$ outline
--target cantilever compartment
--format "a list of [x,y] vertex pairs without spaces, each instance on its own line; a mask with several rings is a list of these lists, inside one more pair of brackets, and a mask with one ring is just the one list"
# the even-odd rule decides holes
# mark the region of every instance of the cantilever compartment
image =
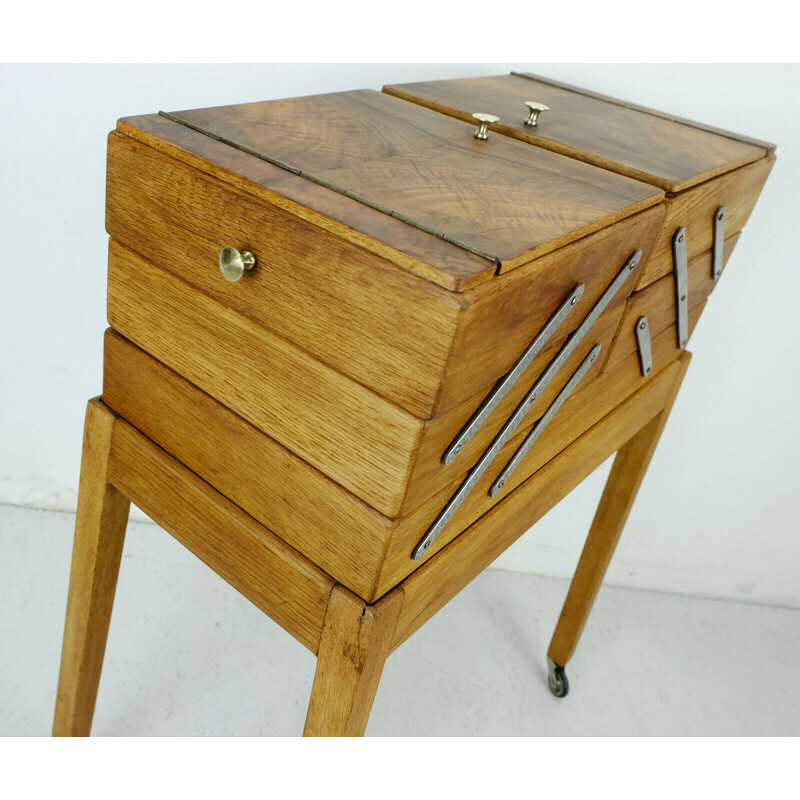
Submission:
[[[501,119],[492,127],[506,135],[643,181],[666,191],[667,213],[662,231],[636,288],[641,288],[672,271],[671,239],[677,227],[686,227],[687,256],[691,258],[712,247],[714,214],[721,205],[726,209],[724,230],[727,237],[743,229],[772,166],[775,145],[708,126],[528,73],[514,73],[504,76],[425,82],[384,87],[386,92],[464,120],[475,110],[489,111]],[[531,123],[530,103],[546,107]]]
[[[463,423],[483,394],[513,363],[578,280],[586,290],[567,323],[547,342],[553,348],[575,327],[634,249],[649,249],[662,213],[660,189],[495,134],[485,141],[474,139],[474,127],[378,92],[362,91],[126,119],[109,138],[107,227],[111,236],[109,319],[112,327],[382,513],[396,517],[404,506],[421,442]],[[216,265],[220,250],[228,246],[253,252],[257,266],[236,283],[227,283]],[[622,301],[636,283],[633,276],[614,299]]]
[[[679,354],[713,284],[706,282],[690,293],[682,323],[668,302],[672,284],[669,276],[632,295],[650,269],[675,197],[663,202],[668,187],[517,138],[492,125],[486,139],[475,138],[478,125],[385,93],[360,91],[126,118],[108,138],[109,332],[106,342],[104,402],[341,583],[370,601],[382,595],[490,509],[647,381],[657,381]],[[642,307],[652,317],[646,375],[630,322]],[[687,250],[690,277],[704,269],[711,244],[698,253]],[[715,181],[769,162],[764,149]],[[736,231],[727,230],[729,255]]]

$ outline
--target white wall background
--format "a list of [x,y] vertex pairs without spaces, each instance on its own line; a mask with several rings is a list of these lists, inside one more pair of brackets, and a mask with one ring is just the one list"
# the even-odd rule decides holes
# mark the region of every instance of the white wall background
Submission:
[[[797,328],[800,269],[797,262],[800,207],[800,108],[795,98],[800,72],[796,66],[583,65],[505,64],[479,65],[166,65],[0,66],[0,239],[5,253],[0,290],[0,503],[72,510],[75,506],[85,399],[100,393],[102,338],[105,322],[104,150],[106,133],[120,116],[366,87],[379,89],[386,83],[531,70],[594,90],[778,143],[778,161],[749,224],[690,343],[694,359],[609,573],[609,583],[800,607],[800,385]],[[607,463],[497,562],[501,567],[558,575],[571,574],[609,467]]]

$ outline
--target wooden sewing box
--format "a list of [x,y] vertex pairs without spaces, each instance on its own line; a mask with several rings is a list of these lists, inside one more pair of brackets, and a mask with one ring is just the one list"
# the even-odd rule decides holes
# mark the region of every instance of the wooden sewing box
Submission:
[[89,734],[131,500],[319,657],[305,729],[308,735],[363,734],[386,657],[611,454],[618,453],[548,652],[550,687],[558,697],[567,693],[565,666],[570,659],[690,359],[685,345],[739,238],[774,162],[775,146],[532,75],[512,75],[431,82],[121,119],[108,139],[106,227],[110,237],[103,393],[88,405],[74,553],[54,734]]

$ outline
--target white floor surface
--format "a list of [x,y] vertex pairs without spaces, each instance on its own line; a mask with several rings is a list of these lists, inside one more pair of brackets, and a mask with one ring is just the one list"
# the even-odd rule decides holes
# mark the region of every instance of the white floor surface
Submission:
[[[564,579],[488,569],[387,661],[367,735],[799,735],[800,723],[800,611],[628,589],[603,588],[568,673],[572,691],[563,701],[552,697],[546,685],[544,654],[568,584]],[[301,733],[315,662],[313,656],[160,529],[145,523],[130,523],[93,729],[99,736],[182,735],[295,735]],[[55,697],[74,515],[0,506],[0,736],[48,736]]]

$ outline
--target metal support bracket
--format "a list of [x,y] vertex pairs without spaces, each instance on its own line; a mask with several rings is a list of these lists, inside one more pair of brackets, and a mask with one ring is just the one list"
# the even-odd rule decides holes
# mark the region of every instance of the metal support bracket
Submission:
[[725,206],[720,206],[716,211],[713,218],[713,235],[712,258],[712,277],[715,282],[722,273],[723,267],[725,228],[724,222],[725,214]]
[[575,285],[547,322],[531,342],[512,368],[495,386],[480,405],[467,424],[448,447],[442,458],[442,462],[446,465],[453,463],[455,459],[531,363],[580,299],[584,291],[584,284],[579,283]]
[[679,348],[684,348],[688,340],[688,286],[686,232],[684,227],[679,227],[673,235],[672,244],[677,315],[677,339]]
[[635,327],[635,333],[641,372],[643,377],[647,377],[652,370],[652,354],[651,343],[648,320],[646,316],[641,316],[637,321]]
[[508,479],[529,451],[532,446],[595,361],[601,349],[601,345],[596,343],[542,416],[535,424],[533,428],[496,480],[488,492],[491,497],[495,497],[504,487]]
[[412,559],[417,560],[422,558],[486,471],[501,449],[511,437],[536,400],[558,371],[577,348],[579,344],[635,269],[641,259],[642,251],[637,249],[629,257],[623,266],[581,323],[562,346],[518,406],[487,449],[466,477],[455,493],[442,510],[425,535],[416,546],[412,553]]

